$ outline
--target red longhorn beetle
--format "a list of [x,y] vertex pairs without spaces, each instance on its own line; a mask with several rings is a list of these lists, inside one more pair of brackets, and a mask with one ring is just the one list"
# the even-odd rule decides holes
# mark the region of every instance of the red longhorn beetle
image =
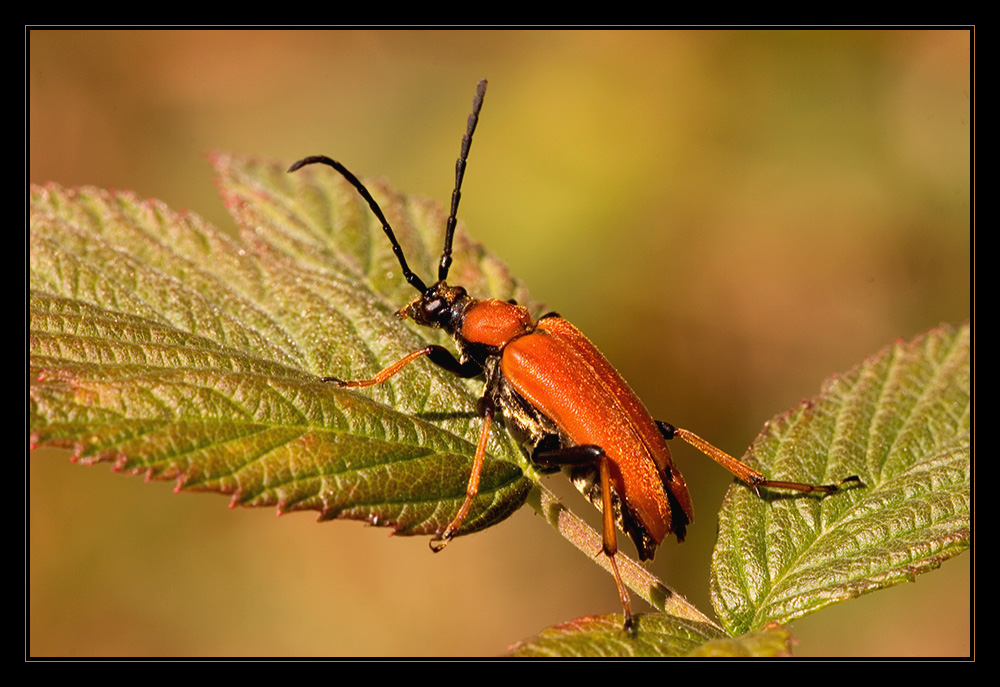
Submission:
[[534,321],[526,307],[494,299],[479,300],[469,295],[463,287],[447,285],[460,191],[470,147],[488,82],[480,81],[456,166],[456,178],[436,283],[428,287],[408,266],[402,250],[384,214],[366,187],[340,163],[325,156],[310,156],[291,165],[289,172],[320,162],[338,171],[366,200],[388,238],[406,280],[421,294],[396,314],[424,326],[444,329],[454,340],[459,352],[458,359],[446,348],[433,344],[411,353],[367,380],[345,381],[333,377],[323,378],[342,387],[363,388],[383,383],[410,363],[422,357],[466,379],[483,374],[486,388],[478,406],[483,422],[464,502],[451,522],[430,541],[433,551],[441,551],[458,532],[476,496],[491,424],[499,408],[506,426],[529,450],[532,462],[544,467],[565,467],[603,514],[603,552],[609,559],[624,610],[626,631],[633,627],[629,596],[618,569],[616,523],[634,540],[641,560],[652,559],[658,546],[672,532],[682,542],[688,525],[693,519],[693,506],[683,478],[673,463],[666,441],[676,436],[698,448],[755,489],[766,487],[825,493],[837,491],[845,482],[860,482],[856,476],[828,485],[773,481],[687,430],[654,420],[620,374],[577,328],[553,312]]

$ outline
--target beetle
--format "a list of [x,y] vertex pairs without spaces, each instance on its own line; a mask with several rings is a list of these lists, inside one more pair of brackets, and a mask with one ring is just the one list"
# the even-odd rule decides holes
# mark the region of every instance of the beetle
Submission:
[[438,280],[429,286],[412,271],[384,213],[363,183],[341,163],[325,156],[309,156],[291,165],[289,173],[311,164],[330,165],[358,191],[380,223],[406,279],[420,294],[395,314],[424,326],[442,329],[452,337],[460,355],[456,356],[444,346],[429,345],[409,354],[368,379],[347,381],[331,376],[322,379],[344,388],[363,388],[381,384],[421,357],[463,378],[485,377],[484,392],[477,406],[482,425],[464,500],[451,522],[431,539],[431,549],[440,552],[459,532],[477,494],[491,425],[499,412],[508,431],[525,446],[533,463],[543,468],[566,469],[577,486],[602,512],[602,550],[609,560],[624,612],[624,630],[634,629],[630,600],[617,565],[617,525],[633,539],[641,560],[651,559],[664,539],[672,533],[680,543],[694,517],[692,501],[683,478],[673,463],[667,441],[677,436],[706,454],[753,488],[776,488],[828,494],[860,479],[851,476],[835,484],[819,485],[771,480],[691,432],[654,419],[620,374],[581,332],[555,312],[533,319],[527,308],[512,301],[474,298],[462,287],[447,284],[461,188],[471,144],[488,82],[479,82],[456,166],[456,177],[438,270]]

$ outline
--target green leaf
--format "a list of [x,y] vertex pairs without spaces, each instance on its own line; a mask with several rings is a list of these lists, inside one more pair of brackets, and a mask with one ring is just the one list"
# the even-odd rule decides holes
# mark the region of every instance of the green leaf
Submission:
[[779,625],[769,625],[762,630],[748,633],[738,637],[710,640],[687,654],[692,657],[704,657],[719,658],[732,657],[736,658],[745,657],[755,657],[762,658],[791,656],[794,639],[788,631]]
[[[115,470],[146,475],[147,479],[177,479],[177,489],[210,490],[232,495],[232,505],[277,507],[281,511],[314,509],[322,518],[362,519],[407,534],[431,534],[446,525],[463,499],[479,429],[475,386],[419,362],[381,387],[360,393],[321,382],[320,377],[363,378],[425,344],[427,334],[392,315],[416,294],[403,280],[380,226],[355,191],[327,169],[286,174],[283,165],[218,155],[213,156],[223,197],[241,229],[234,240],[191,213],[175,213],[158,202],[90,188],[32,187],[30,201],[30,355],[29,408],[32,444],[69,447],[80,462],[112,461]],[[524,503],[530,484],[521,452],[505,432],[494,431],[478,500],[462,532],[469,533],[504,519]],[[416,270],[429,275],[440,250],[445,219],[436,204],[399,197],[377,181],[369,186],[387,213]],[[527,301],[526,295],[500,264],[459,234],[456,243],[456,276],[483,293]]]
[[546,629],[536,637],[516,643],[509,650],[509,655],[517,657],[634,657],[683,656],[697,650],[708,642],[726,639],[726,635],[718,628],[712,625],[666,615],[637,616],[637,632],[627,632],[622,629],[622,615],[614,615],[585,617]]
[[970,547],[970,330],[968,324],[958,328],[943,326],[911,341],[893,344],[846,374],[830,378],[819,395],[769,422],[743,458],[771,478],[826,483],[859,474],[865,487],[849,489],[824,497],[763,491],[760,498],[748,487],[739,483],[730,489],[721,511],[719,539],[713,556],[711,588],[713,604],[725,628],[736,635],[772,622],[785,623],[834,603],[911,579]]
[[507,652],[510,657],[591,657],[614,658],[641,657],[767,657],[790,656],[793,642],[791,634],[781,626],[773,626],[738,637],[731,637],[715,625],[664,614],[636,616],[636,632],[627,632],[622,629],[622,615],[584,617],[546,629],[537,636],[514,644]]

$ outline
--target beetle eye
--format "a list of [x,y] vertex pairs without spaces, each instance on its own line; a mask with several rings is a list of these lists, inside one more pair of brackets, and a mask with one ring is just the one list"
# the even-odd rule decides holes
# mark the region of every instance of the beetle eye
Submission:
[[423,323],[443,325],[444,321],[449,317],[449,305],[446,299],[439,297],[427,298],[420,303],[420,313]]
[[444,300],[440,298],[432,298],[434,299],[427,300],[422,303],[423,312],[426,318],[430,320],[434,320],[440,311],[445,305]]

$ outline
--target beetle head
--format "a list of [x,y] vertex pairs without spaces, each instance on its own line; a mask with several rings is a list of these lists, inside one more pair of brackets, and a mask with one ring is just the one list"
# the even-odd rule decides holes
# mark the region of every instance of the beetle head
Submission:
[[426,290],[419,296],[397,313],[398,317],[410,317],[419,325],[445,329],[451,334],[460,329],[464,313],[469,306],[476,302],[463,287],[449,286],[443,281],[439,281]]

